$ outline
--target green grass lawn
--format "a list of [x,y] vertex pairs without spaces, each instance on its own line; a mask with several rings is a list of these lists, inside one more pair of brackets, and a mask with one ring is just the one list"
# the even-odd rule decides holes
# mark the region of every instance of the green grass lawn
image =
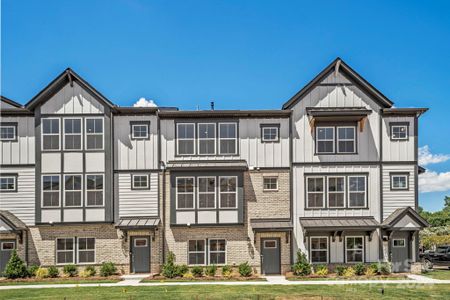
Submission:
[[[46,280],[48,281],[42,280],[44,281],[12,281],[4,282],[0,281],[0,286],[15,285],[33,285],[52,284],[72,284],[103,283],[115,283],[121,281],[118,279],[107,279],[103,280],[101,279],[95,279],[89,280],[91,279],[79,280],[72,280],[68,279],[66,280],[56,280],[52,281]],[[1,293],[0,291],[0,295],[1,297]]]
[[[311,299],[315,297],[324,297],[328,299],[423,299],[431,298],[436,299],[447,299],[450,294],[450,285],[422,285],[416,284],[394,285],[367,285],[354,284],[356,285],[333,286],[329,285],[291,286],[272,285],[262,286],[234,286],[212,285],[178,286],[167,286],[115,287],[91,287],[35,289],[0,290],[0,299],[16,300],[29,299],[40,299],[44,300],[59,299],[81,299],[85,300],[102,299],[112,300],[117,299],[240,299]],[[384,287],[384,296],[380,293]]]
[[422,275],[433,278],[434,279],[446,280],[450,280],[450,269],[434,269],[427,273],[422,274]]

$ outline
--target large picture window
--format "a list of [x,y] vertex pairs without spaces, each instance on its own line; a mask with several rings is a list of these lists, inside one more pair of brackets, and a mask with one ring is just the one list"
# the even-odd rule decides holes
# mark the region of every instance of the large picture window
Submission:
[[64,178],[64,206],[67,207],[78,207],[82,206],[82,175],[65,175]]
[[310,240],[310,259],[312,263],[327,263],[328,261],[328,238],[326,237],[311,237]]
[[307,207],[310,208],[321,208],[325,207],[324,198],[324,177],[307,177]]
[[75,239],[73,238],[59,238],[57,239],[56,240],[56,263],[59,264],[71,264],[75,262],[74,260],[75,244],[74,246]]
[[237,177],[235,176],[221,176],[219,177],[220,187],[220,208],[236,208],[237,206]]
[[223,239],[210,239],[209,242],[209,264],[221,265],[226,264],[226,241]]
[[55,118],[44,118],[46,119],[42,119],[42,149],[45,150],[59,150],[60,148],[60,120]]
[[211,155],[216,153],[216,124],[214,123],[199,123],[198,126],[198,154],[203,155]]
[[346,262],[348,263],[359,262],[363,262],[364,258],[364,248],[363,237],[361,236],[357,236],[355,237],[351,236],[347,236],[345,239],[346,245],[345,244],[346,250]]
[[331,208],[340,208],[345,207],[345,177],[341,176],[337,177],[328,177],[328,207]]
[[366,176],[349,176],[348,179],[348,185],[349,193],[348,206],[351,208],[358,208],[365,207],[366,205],[367,190],[366,181]]
[[235,123],[219,123],[219,153],[224,155],[237,154],[237,124]]
[[216,177],[198,177],[198,208],[200,209],[204,209],[215,208],[216,188]]
[[64,121],[64,149],[67,150],[81,150],[82,148],[82,130],[81,126],[82,122],[80,118],[65,118]]
[[104,204],[104,176],[101,174],[89,174],[87,175],[86,176],[86,206],[103,206]]
[[176,199],[177,209],[193,209],[194,207],[194,177],[177,177],[176,180]]
[[91,263],[95,263],[95,238],[78,238],[78,243],[77,248],[78,250],[77,255],[77,259],[78,263],[82,264]]
[[45,207],[59,207],[60,205],[60,176],[58,175],[46,175],[42,176],[42,206]]
[[194,155],[195,153],[195,124],[191,123],[178,123],[177,126],[177,154],[180,155]]
[[102,150],[103,148],[103,137],[104,133],[103,118],[86,118],[86,150]]
[[205,265],[206,263],[205,258],[206,260],[206,249],[205,240],[189,240],[188,243],[188,264],[191,265]]

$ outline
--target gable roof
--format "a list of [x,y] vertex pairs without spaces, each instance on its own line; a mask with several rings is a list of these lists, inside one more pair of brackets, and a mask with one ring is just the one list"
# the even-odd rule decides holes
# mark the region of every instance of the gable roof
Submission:
[[414,210],[410,207],[402,207],[404,208],[399,208],[397,209],[383,221],[381,225],[386,228],[392,227],[396,224],[406,215],[408,215],[424,227],[428,227],[429,223]]
[[0,95],[0,101],[4,102],[8,104],[17,108],[21,108],[24,107],[20,104],[4,96]]
[[13,231],[24,230],[28,227],[23,222],[12,213],[6,210],[0,210],[0,220],[1,220]]
[[341,72],[352,81],[356,84],[364,91],[368,93],[380,106],[384,108],[389,108],[393,106],[393,102],[386,97],[366,80],[349,66],[340,58],[338,57],[312,80],[283,105],[282,109],[289,109],[299,101],[301,100],[301,98],[309,92],[332,72],[337,70]]
[[73,81],[76,81],[79,85],[90,93],[98,100],[103,103],[112,108],[116,107],[114,104],[99,92],[80,76],[76,73],[70,68],[68,68],[65,70],[51,82],[25,105],[26,109],[33,110],[37,106],[44,103],[60,90],[68,83],[72,84]]

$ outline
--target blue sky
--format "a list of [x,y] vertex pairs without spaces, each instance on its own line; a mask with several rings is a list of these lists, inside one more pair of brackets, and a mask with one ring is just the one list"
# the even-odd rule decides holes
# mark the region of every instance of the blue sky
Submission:
[[448,115],[450,104],[448,89],[450,83],[450,1],[363,1],[324,1],[232,1],[190,1],[113,0],[43,1],[1,0],[1,94],[24,104],[69,65],[112,101],[120,105],[131,105],[141,98],[152,99],[160,106],[178,106],[183,109],[208,108],[210,100],[214,100],[218,109],[265,109],[278,108],[338,55],[393,101],[397,107],[430,107],[429,111],[420,120],[420,146],[429,146],[422,150],[428,173],[421,181],[421,189],[429,192],[420,194],[420,204],[427,210],[441,209],[444,195],[450,195],[450,123]]

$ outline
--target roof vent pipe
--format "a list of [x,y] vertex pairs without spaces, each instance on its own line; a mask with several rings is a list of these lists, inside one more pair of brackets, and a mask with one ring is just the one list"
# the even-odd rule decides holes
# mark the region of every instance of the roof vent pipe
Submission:
[[210,102],[211,108],[211,110],[214,110],[214,101],[212,101]]

